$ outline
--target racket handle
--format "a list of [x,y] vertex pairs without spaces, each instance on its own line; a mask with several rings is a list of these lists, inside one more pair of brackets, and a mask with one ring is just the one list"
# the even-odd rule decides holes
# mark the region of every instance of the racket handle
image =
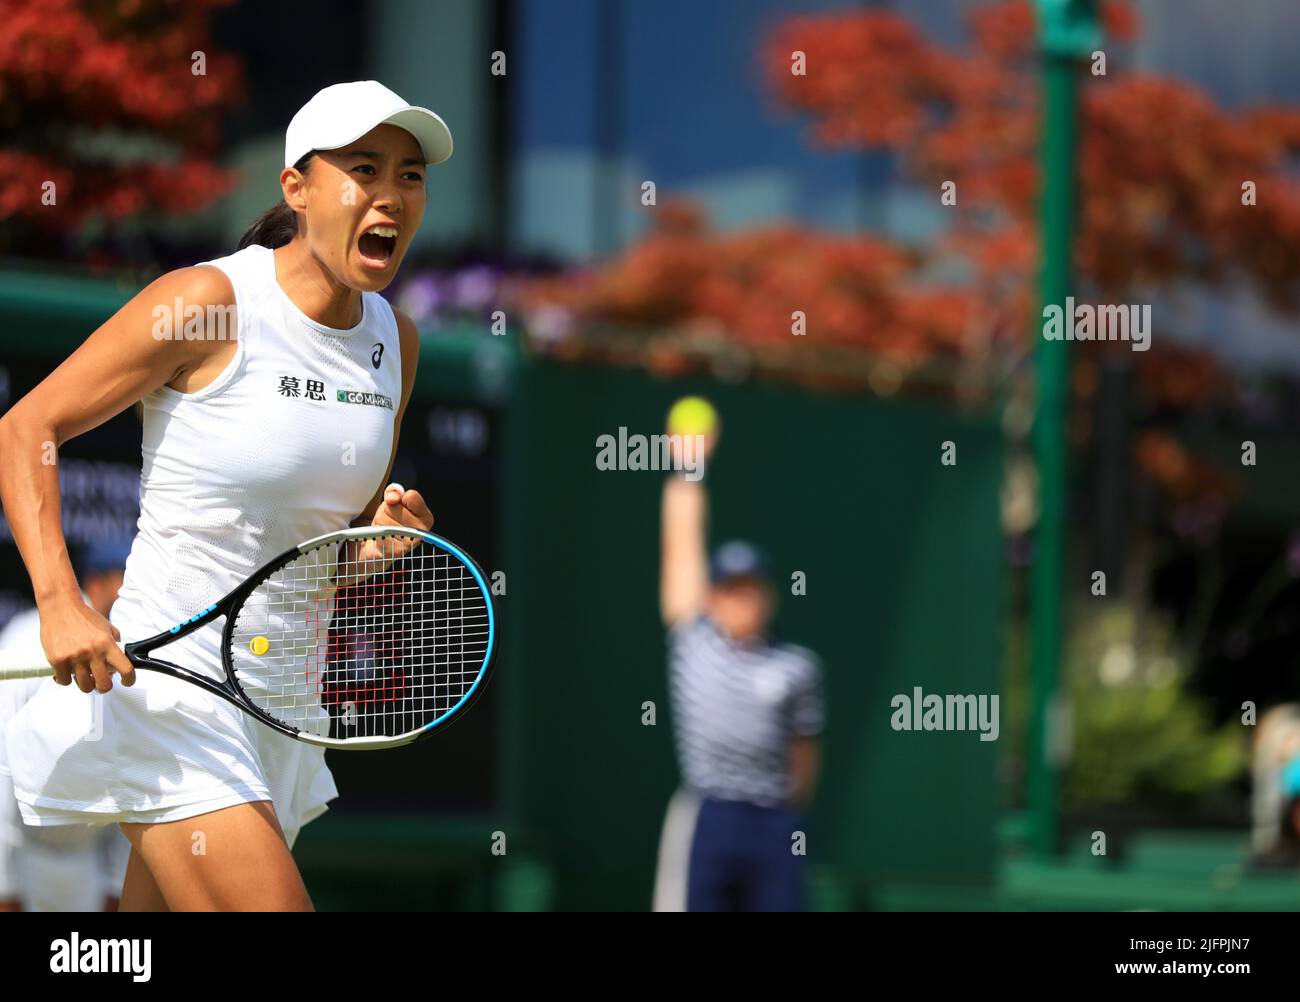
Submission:
[[0,650],[0,682],[30,678],[53,677],[53,667],[46,661],[43,651],[38,647],[21,650],[17,649]]
[[[53,677],[55,672],[46,659],[43,650],[39,647],[32,648],[0,650],[0,682],[36,678]],[[117,647],[124,650],[124,644],[119,641]]]

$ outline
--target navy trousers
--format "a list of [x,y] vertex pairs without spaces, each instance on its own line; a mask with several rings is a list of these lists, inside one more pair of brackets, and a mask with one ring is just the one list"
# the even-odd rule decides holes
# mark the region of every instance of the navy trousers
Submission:
[[688,911],[802,911],[804,907],[804,858],[793,852],[793,832],[804,830],[800,814],[786,807],[767,807],[749,803],[702,798],[690,852],[686,906]]

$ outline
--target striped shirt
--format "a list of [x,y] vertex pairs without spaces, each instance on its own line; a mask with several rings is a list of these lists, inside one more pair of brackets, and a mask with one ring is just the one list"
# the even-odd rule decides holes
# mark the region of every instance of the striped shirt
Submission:
[[668,635],[670,689],[679,762],[686,785],[699,795],[771,806],[787,803],[790,795],[789,748],[792,737],[818,735],[824,725],[819,663],[813,652],[790,644],[741,644],[728,639],[708,617],[700,616],[673,626]]

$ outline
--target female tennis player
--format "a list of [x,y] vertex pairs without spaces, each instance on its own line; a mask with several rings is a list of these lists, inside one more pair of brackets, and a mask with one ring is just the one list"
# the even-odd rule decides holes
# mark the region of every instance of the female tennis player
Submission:
[[[258,219],[231,256],[164,275],[131,300],[0,421],[0,498],[32,582],[41,618],[41,642],[59,685],[45,685],[9,726],[0,766],[9,769],[26,824],[119,823],[132,845],[121,910],[311,910],[311,902],[289,850],[298,832],[338,794],[321,750],[282,736],[204,690],[154,672],[135,673],[115,641],[164,631],[227,592],[277,553],[314,536],[355,524],[431,527],[434,519],[419,492],[387,484],[417,361],[418,335],[414,323],[377,294],[391,283],[426,210],[425,165],[443,163],[453,152],[450,131],[436,114],[408,103],[374,80],[325,87],[295,115],[287,131],[281,203]],[[58,474],[49,451],[143,400],[141,512],[119,599],[107,620],[81,601],[61,530]],[[220,677],[219,626],[209,626],[165,648],[167,659]]]

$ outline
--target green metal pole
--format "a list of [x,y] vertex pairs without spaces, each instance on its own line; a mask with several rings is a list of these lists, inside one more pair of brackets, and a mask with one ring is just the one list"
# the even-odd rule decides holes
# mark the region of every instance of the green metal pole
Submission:
[[[1031,620],[1028,804],[1030,848],[1042,859],[1056,852],[1059,766],[1054,753],[1053,731],[1062,645],[1062,592],[1065,539],[1065,502],[1068,454],[1065,430],[1069,383],[1069,342],[1043,339],[1041,312],[1035,317],[1037,396],[1032,442],[1040,483],[1040,509],[1031,574],[1030,614]],[[1065,306],[1072,274],[1071,254],[1075,208],[1077,133],[1077,91],[1081,60],[1100,43],[1094,0],[1037,0],[1043,56],[1043,83],[1041,185],[1041,303]]]

